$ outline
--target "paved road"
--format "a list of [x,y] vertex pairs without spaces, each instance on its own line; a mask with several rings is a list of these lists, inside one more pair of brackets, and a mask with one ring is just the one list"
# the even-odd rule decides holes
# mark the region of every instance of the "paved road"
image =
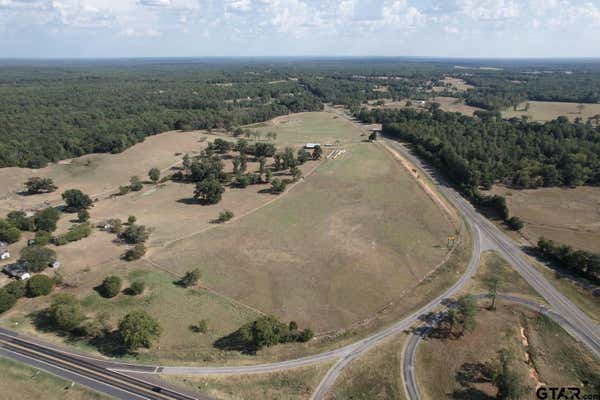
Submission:
[[[427,322],[422,326],[416,329],[407,341],[403,350],[402,367],[402,375],[405,386],[405,392],[408,400],[420,400],[421,398],[419,387],[415,374],[415,367],[416,349],[423,339],[428,336],[432,329],[441,319],[441,313],[439,317]],[[500,301],[518,304],[534,311],[539,312],[553,319],[567,331],[574,328],[567,321],[548,309],[545,305],[537,303],[531,300],[511,295],[497,294],[497,300]],[[478,295],[479,299],[489,298],[487,295]]]

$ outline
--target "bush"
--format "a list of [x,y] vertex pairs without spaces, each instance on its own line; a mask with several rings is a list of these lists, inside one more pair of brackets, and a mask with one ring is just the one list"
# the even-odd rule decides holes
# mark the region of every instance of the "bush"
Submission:
[[160,179],[160,170],[157,168],[152,168],[151,170],[150,168],[148,175],[150,179],[153,183],[157,183]]
[[130,351],[134,351],[140,347],[150,347],[153,340],[157,339],[160,336],[161,330],[159,323],[144,311],[135,311],[129,314],[128,314],[119,322],[118,331],[124,344]]
[[245,175],[240,175],[236,177],[236,179],[233,185],[239,188],[246,188],[250,183],[250,178],[248,175],[244,174]]
[[119,186],[119,190],[118,194],[121,195],[125,195],[129,193],[131,189],[130,188],[129,186]]
[[312,330],[308,328],[307,328],[303,330],[298,339],[299,342],[307,342],[311,340],[314,336],[314,334]]
[[50,207],[39,211],[33,217],[36,230],[41,231],[52,232],[56,230],[57,225],[56,225],[60,217],[60,212],[54,208]]
[[21,252],[19,262],[25,264],[28,271],[33,272],[40,272],[47,268],[50,264],[56,261],[56,254],[54,250],[44,247],[36,245],[24,247]]
[[77,212],[91,207],[93,203],[91,198],[78,189],[71,189],[66,191],[61,195],[66,204],[66,210],[70,212]]
[[98,291],[103,297],[108,298],[112,298],[116,296],[121,290],[122,280],[117,276],[110,276],[104,279],[104,280],[98,289]]
[[271,189],[272,193],[279,194],[285,191],[286,185],[285,181],[282,180],[278,178],[274,178],[271,183],[272,187]]
[[208,322],[206,319],[201,319],[196,327],[197,332],[205,334],[208,330]]
[[131,191],[140,191],[143,187],[143,185],[141,181],[138,176],[132,176],[130,180],[130,186],[129,186]]
[[21,231],[15,226],[5,220],[0,220],[0,241],[4,241],[8,243],[14,243],[20,240],[21,235]]
[[48,315],[55,328],[64,331],[70,332],[76,329],[86,319],[79,302],[73,295],[67,294],[57,294],[52,300],[52,302],[48,310]]
[[130,287],[129,290],[132,295],[138,295],[142,294],[145,289],[145,283],[142,281],[138,280],[133,282]]
[[54,184],[52,179],[48,178],[34,177],[30,177],[25,183],[26,188],[28,194],[36,194],[40,193],[45,192],[49,193],[54,191],[58,188]]
[[90,216],[89,212],[86,210],[82,210],[78,212],[78,218],[79,222],[85,222],[89,220]]
[[7,311],[12,308],[15,304],[17,300],[17,299],[14,295],[10,293],[4,288],[0,289],[0,313],[3,313]]
[[149,233],[144,225],[139,225],[131,224],[120,234],[120,238],[126,242],[130,244],[136,244],[145,242],[149,238]]
[[26,292],[25,287],[25,282],[21,280],[17,280],[19,281],[13,281],[4,286],[3,290],[5,290],[9,293],[13,295],[16,299],[18,299],[24,296]]
[[22,211],[12,211],[7,214],[6,220],[11,224],[17,228],[22,231],[35,231],[35,226],[34,222],[32,218],[27,217],[26,213]]
[[44,231],[37,231],[35,235],[35,241],[36,245],[40,246],[44,246],[50,243],[52,239],[52,236],[50,232]]
[[54,286],[54,283],[52,279],[45,275],[35,275],[27,281],[26,287],[26,291],[27,297],[32,297],[44,296],[50,294]]
[[199,281],[201,277],[201,273],[200,269],[196,268],[196,269],[187,272],[184,276],[179,282],[180,285],[187,288],[194,285]]
[[66,234],[60,235],[54,238],[53,242],[57,245],[64,245],[71,242],[77,241],[89,236],[92,230],[91,226],[88,222],[84,222],[84,223],[73,225]]
[[524,224],[522,220],[518,217],[514,216],[510,218],[506,221],[506,222],[510,229],[515,231],[519,231],[523,228]]
[[230,220],[234,217],[234,213],[232,211],[228,210],[223,210],[225,211],[220,212],[217,221],[218,223],[222,223],[226,222]]
[[133,248],[127,250],[123,256],[123,258],[127,261],[132,261],[140,259],[145,253],[146,251],[146,247],[141,242],[140,244],[136,244]]

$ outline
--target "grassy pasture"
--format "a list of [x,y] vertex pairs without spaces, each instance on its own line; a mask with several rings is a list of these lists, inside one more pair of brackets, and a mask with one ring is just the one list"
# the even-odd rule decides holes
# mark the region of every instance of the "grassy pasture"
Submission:
[[441,212],[423,192],[417,189],[411,176],[377,147],[365,142],[347,146],[348,151],[342,158],[325,163],[301,185],[288,194],[286,199],[275,203],[235,223],[216,228],[194,237],[175,243],[164,252],[153,254],[152,259],[162,265],[179,273],[198,266],[205,272],[205,281],[209,286],[242,302],[285,319],[293,319],[318,331],[340,328],[368,316],[423,278],[446,254],[446,238],[454,231]]
[[[572,121],[578,118],[582,118],[585,123],[591,117],[600,114],[600,104],[585,104],[581,114],[577,107],[579,103],[559,102],[533,101],[528,101],[518,105],[516,111],[512,108],[507,109],[502,113],[505,118],[515,117],[519,118],[524,115],[535,121],[548,121],[556,118],[560,116],[564,116],[568,118]],[[524,110],[527,103],[530,105],[527,111]]]
[[188,376],[179,376],[163,375],[161,378],[178,385],[185,386],[200,393],[224,400],[308,400],[311,394],[327,371],[331,364],[327,363],[318,365],[273,373],[236,376],[214,377]]
[[[463,99],[452,97],[440,96],[430,97],[429,101],[439,103],[442,110],[448,112],[458,112],[465,115],[473,116],[475,111],[480,110],[480,108],[470,106],[465,104]],[[406,104],[409,99],[404,99],[397,101],[392,101],[388,99],[384,106],[374,106],[377,100],[373,100],[368,103],[370,103],[369,108],[398,109],[407,108]],[[413,100],[413,105],[409,107],[420,109]]]
[[25,400],[35,400],[39,399],[56,400],[108,400],[109,397],[77,385],[71,387],[71,383],[47,373],[43,372],[8,359],[0,358],[0,368],[2,371],[2,376],[0,379],[0,400],[12,400],[16,399]]
[[522,233],[528,240],[534,243],[542,236],[577,248],[600,253],[600,187],[554,188],[548,188],[517,190],[498,185],[493,188],[492,193],[505,196],[511,215],[519,216],[526,223]]
[[[433,92],[440,92],[446,90],[457,92],[464,92],[470,89],[474,89],[474,86],[468,84],[463,80],[459,78],[449,77],[445,77],[441,82],[444,86],[439,86],[433,87]],[[449,85],[449,88],[445,86]]]

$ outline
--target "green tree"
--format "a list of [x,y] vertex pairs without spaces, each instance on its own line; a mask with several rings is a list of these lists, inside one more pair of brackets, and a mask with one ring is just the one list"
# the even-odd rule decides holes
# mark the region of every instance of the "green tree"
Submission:
[[321,158],[323,153],[322,147],[318,145],[314,148],[312,156],[313,160],[317,160]]
[[194,192],[194,198],[195,198],[207,204],[215,204],[222,200],[222,195],[225,190],[220,182],[213,178],[210,178],[196,184],[196,188]]
[[36,232],[35,237],[35,244],[39,246],[44,246],[50,243],[52,239],[52,234],[48,232],[41,230],[40,230]]
[[238,156],[232,158],[233,172],[234,175],[238,175],[240,172],[240,170],[241,158]]
[[158,339],[161,333],[161,328],[158,322],[144,311],[135,311],[128,314],[119,322],[118,331],[124,344],[130,351],[134,351],[141,347],[149,348],[154,340]]
[[261,174],[265,172],[266,158],[263,156],[262,156],[258,158],[259,166],[259,170],[257,171]]
[[82,310],[80,302],[71,294],[59,294],[54,297],[48,310],[48,315],[53,325],[60,330],[70,332],[78,328],[85,319],[86,318]]
[[127,226],[127,228],[118,236],[128,244],[137,244],[145,242],[149,238],[149,233],[147,229],[144,225],[138,225],[132,224]]
[[472,331],[476,326],[476,317],[478,309],[476,300],[475,296],[471,295],[463,295],[458,299],[457,304],[457,309],[460,315],[461,321],[462,331]]
[[516,366],[515,357],[513,352],[507,349],[502,349],[499,353],[497,364],[493,372],[493,380],[498,390],[496,398],[502,400],[518,400],[522,398],[526,388],[525,381],[522,375],[518,373]]
[[119,186],[119,195],[124,195],[128,194],[131,190],[130,186]]
[[35,245],[25,247],[21,252],[19,262],[24,264],[29,272],[40,272],[47,268],[50,264],[56,261],[56,253],[54,250],[44,247]]
[[524,224],[522,220],[518,217],[514,216],[509,218],[506,222],[510,229],[515,231],[519,231],[523,228]]
[[78,213],[78,218],[79,222],[85,222],[89,220],[90,216],[89,212],[86,210],[80,210]]
[[4,288],[0,289],[0,313],[3,313],[7,311],[12,308],[15,304],[17,300],[17,299],[14,295],[10,293]]
[[160,177],[161,174],[159,169],[157,168],[153,168],[149,170],[148,175],[151,181],[156,184],[159,181]]
[[53,232],[57,229],[57,223],[60,218],[60,213],[56,208],[50,207],[42,210],[37,211],[33,218],[36,230],[40,231]]
[[179,282],[180,285],[187,288],[188,287],[193,286],[197,284],[201,277],[201,273],[200,269],[196,268],[194,270],[186,272],[184,276]]
[[129,186],[131,191],[138,191],[142,190],[143,186],[143,184],[139,177],[137,176],[132,176],[130,179],[130,184]]
[[295,166],[290,169],[290,174],[291,172],[294,181],[298,181],[302,176],[302,173],[300,169],[296,166]]
[[7,221],[0,219],[0,240],[9,243],[14,243],[20,240],[21,235],[21,231],[16,227]]
[[132,283],[129,289],[130,293],[134,295],[139,295],[143,293],[145,289],[145,285],[144,281],[138,280],[137,280],[133,282]]
[[276,178],[272,180],[271,185],[272,185],[271,190],[272,193],[279,194],[284,192],[286,187],[286,182],[278,178]]
[[493,277],[486,281],[486,283],[488,290],[488,295],[491,299],[490,310],[495,310],[496,308],[496,301],[499,282],[498,278],[494,275]]
[[120,277],[116,276],[109,276],[104,279],[102,283],[98,289],[98,291],[103,297],[108,298],[112,298],[116,296],[121,290],[122,282]]
[[127,224],[130,225],[134,225],[136,223],[137,219],[134,215],[129,215],[131,216],[128,216]]
[[6,285],[5,285],[3,289],[14,296],[18,299],[22,297],[26,294],[25,282],[21,280],[16,280],[18,281],[12,281]]
[[61,195],[66,204],[66,210],[69,212],[77,212],[81,210],[86,209],[92,206],[93,202],[91,198],[86,194],[84,194],[81,190],[77,189],[71,189],[66,191]]
[[271,183],[272,175],[272,171],[269,169],[267,169],[265,176],[265,182],[269,183],[270,181]]
[[11,224],[17,228],[22,231],[35,231],[35,224],[33,218],[29,218],[25,212],[21,211],[12,211],[7,214],[6,220]]
[[54,184],[53,180],[49,178],[34,177],[30,177],[25,183],[26,190],[27,194],[33,195],[34,194],[38,194],[44,192],[49,193],[54,191],[58,188]]
[[373,131],[372,130],[371,134],[370,134],[368,139],[372,142],[377,140],[377,132]]
[[54,281],[46,275],[39,274],[33,276],[27,281],[26,288],[26,293],[28,297],[32,297],[44,296],[50,294],[54,286]]
[[132,261],[140,259],[146,252],[146,248],[144,244],[142,243],[137,243],[133,248],[129,249],[124,253],[123,258],[127,261]]

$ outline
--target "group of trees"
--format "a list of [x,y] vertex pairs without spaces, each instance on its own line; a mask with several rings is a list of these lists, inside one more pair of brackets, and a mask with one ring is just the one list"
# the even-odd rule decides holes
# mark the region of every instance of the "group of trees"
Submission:
[[45,296],[51,293],[55,285],[55,280],[45,275],[39,274],[33,276],[25,282],[20,280],[18,281],[12,281],[0,289],[0,313],[7,311],[15,305],[18,299],[26,296],[32,298],[41,296]]
[[31,177],[25,183],[26,193],[30,195],[42,193],[47,193],[54,192],[57,188],[52,179],[51,178]]
[[584,277],[597,284],[600,284],[600,254],[597,254],[582,250],[577,250],[568,245],[558,244],[551,240],[546,239],[542,237],[538,240],[536,249],[542,256],[548,260],[556,263],[560,267],[574,275]]
[[467,331],[471,331],[475,329],[476,325],[476,318],[478,310],[478,307],[476,299],[473,295],[463,295],[450,307],[438,329],[445,337],[460,337]]

